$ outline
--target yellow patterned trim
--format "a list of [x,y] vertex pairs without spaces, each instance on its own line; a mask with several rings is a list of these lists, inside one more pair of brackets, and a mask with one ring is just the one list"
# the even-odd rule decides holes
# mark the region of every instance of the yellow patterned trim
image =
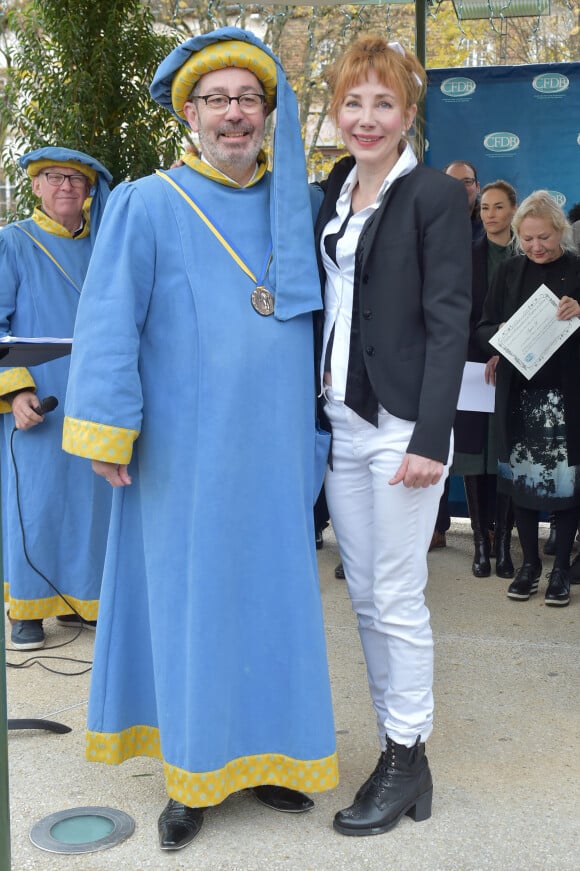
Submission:
[[66,452],[79,456],[95,460],[120,464],[127,464],[131,461],[133,443],[140,433],[135,430],[65,417],[63,429],[62,447]]
[[104,733],[88,731],[86,737],[86,757],[89,761],[110,764],[119,764],[128,759],[139,756],[162,759],[159,732],[158,728],[142,725],[129,728],[119,733]]
[[207,46],[191,55],[185,63],[175,73],[171,87],[172,105],[177,115],[185,120],[183,106],[189,99],[194,86],[201,77],[209,72],[224,68],[233,67],[248,69],[262,83],[268,106],[271,111],[275,104],[277,72],[275,61],[258,47],[239,40],[224,40]]
[[[189,152],[184,152],[180,158],[184,163],[197,172],[202,175],[226,186],[234,188],[248,188],[258,183],[266,173],[268,166],[268,160],[265,150],[260,150],[257,157],[257,168],[255,173],[251,179],[245,185],[241,185],[193,153]],[[163,175],[162,171],[156,170],[157,174]]]
[[[338,765],[336,753],[321,759],[304,761],[277,754],[261,754],[253,756],[241,757],[230,762],[222,769],[201,773],[189,772],[163,761],[167,792],[170,797],[192,807],[205,807],[217,805],[233,793],[261,784],[276,784],[311,793],[323,792],[334,788],[338,783]],[[158,728],[140,725],[115,734],[94,732],[88,732],[86,756],[89,761],[117,764],[135,756],[144,756],[163,759]]]
[[99,600],[84,601],[68,595],[63,594],[72,607],[72,608],[68,608],[59,596],[55,596],[32,600],[21,600],[10,597],[9,582],[4,582],[4,600],[8,605],[11,618],[17,620],[43,619],[71,613],[73,608],[86,620],[98,620],[98,614]]
[[[64,238],[73,239],[79,239],[84,238],[90,235],[90,208],[93,197],[88,197],[84,202],[82,209],[82,213],[84,218],[84,224],[80,233],[73,235],[69,230],[59,223],[51,218],[39,207],[35,207],[32,216],[32,220],[42,229],[46,232],[52,235]],[[42,247],[35,239],[41,248]]]
[[293,759],[279,754],[262,754],[253,756],[243,757],[233,760],[220,770],[198,774],[188,772],[164,762],[164,768],[167,794],[172,798],[191,807],[203,807],[217,805],[235,792],[262,784],[274,784],[309,793],[317,793],[335,788],[338,783],[338,766],[336,754],[322,759],[305,761]]
[[[36,386],[33,377],[27,368],[21,367],[15,367],[10,369],[0,372],[0,397],[15,391],[29,388],[35,392]],[[10,413],[12,409],[10,403],[5,400],[0,398],[0,413]]]

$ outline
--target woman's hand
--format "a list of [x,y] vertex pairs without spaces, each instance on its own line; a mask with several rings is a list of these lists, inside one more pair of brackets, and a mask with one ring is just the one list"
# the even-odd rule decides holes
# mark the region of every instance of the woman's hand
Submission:
[[16,429],[21,430],[26,430],[43,422],[44,418],[42,415],[36,413],[34,409],[38,408],[40,404],[37,395],[32,391],[25,390],[18,393],[12,399],[11,406]]
[[564,296],[560,299],[556,314],[556,318],[559,320],[569,320],[573,317],[580,317],[580,303],[576,300],[568,296]]
[[420,488],[425,488],[438,482],[443,474],[444,468],[443,463],[413,454],[405,454],[402,462],[394,477],[389,482],[390,486],[403,482],[405,487]]
[[92,465],[93,471],[98,475],[103,477],[115,488],[125,486],[131,484],[131,478],[128,473],[126,465],[93,460]]
[[499,355],[495,355],[490,358],[486,364],[485,369],[484,378],[485,376],[485,382],[494,386],[496,385],[496,371],[497,365],[499,361]]

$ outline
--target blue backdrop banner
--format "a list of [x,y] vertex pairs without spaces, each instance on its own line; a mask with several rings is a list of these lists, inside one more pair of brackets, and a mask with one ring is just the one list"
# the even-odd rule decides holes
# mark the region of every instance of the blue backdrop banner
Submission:
[[426,104],[426,143],[425,162],[438,169],[455,160],[467,160],[475,165],[481,185],[503,178],[515,187],[520,201],[535,189],[549,189],[566,212],[580,200],[580,63],[547,64],[429,70]]

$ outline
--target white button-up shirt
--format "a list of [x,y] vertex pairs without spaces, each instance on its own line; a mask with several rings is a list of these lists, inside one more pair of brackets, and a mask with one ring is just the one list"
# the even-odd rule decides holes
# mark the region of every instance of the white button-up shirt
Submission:
[[321,384],[324,385],[324,373],[328,342],[334,326],[334,340],[332,346],[330,366],[334,399],[344,401],[346,389],[350,342],[356,250],[361,232],[367,220],[380,205],[388,189],[396,179],[409,173],[417,165],[417,158],[408,142],[395,165],[383,181],[375,202],[350,217],[345,232],[338,241],[336,249],[336,263],[326,254],[325,237],[339,232],[351,210],[352,194],[358,182],[358,172],[356,163],[343,184],[336,206],[336,213],[323,230],[321,241],[321,253],[326,275],[324,315],[323,348],[320,373]]

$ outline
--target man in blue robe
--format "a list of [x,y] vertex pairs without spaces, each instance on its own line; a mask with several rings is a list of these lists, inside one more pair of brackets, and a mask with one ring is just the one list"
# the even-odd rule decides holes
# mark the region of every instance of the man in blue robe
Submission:
[[[270,808],[297,813],[314,806],[305,792],[327,791],[337,784],[335,740],[315,550],[312,507],[322,478],[316,481],[312,311],[321,306],[312,232],[312,216],[296,102],[278,59],[253,35],[231,27],[185,41],[159,66],[150,93],[199,135],[202,156],[184,154],[181,166],[117,188],[111,196],[84,289],[75,332],[63,440],[64,450],[93,459],[93,469],[115,488],[89,707],[88,759],[115,763],[140,754],[162,759],[169,801],[158,823],[161,849],[178,850],[199,833],[205,810],[245,788]],[[262,149],[266,117],[278,108],[272,172]]]
[[[43,619],[56,616],[59,622],[94,626],[97,614],[111,500],[111,494],[79,458],[68,456],[61,449],[64,400],[70,359],[65,356],[32,368],[14,367],[0,369],[0,433],[1,441],[4,590],[12,623],[11,646],[25,650],[41,648],[45,642]],[[82,285],[112,177],[102,164],[85,153],[67,148],[48,146],[26,153],[19,164],[27,172],[39,203],[30,218],[9,224],[0,233],[0,336],[71,338]],[[48,394],[56,396],[62,404],[48,416],[37,413],[41,399]]]

